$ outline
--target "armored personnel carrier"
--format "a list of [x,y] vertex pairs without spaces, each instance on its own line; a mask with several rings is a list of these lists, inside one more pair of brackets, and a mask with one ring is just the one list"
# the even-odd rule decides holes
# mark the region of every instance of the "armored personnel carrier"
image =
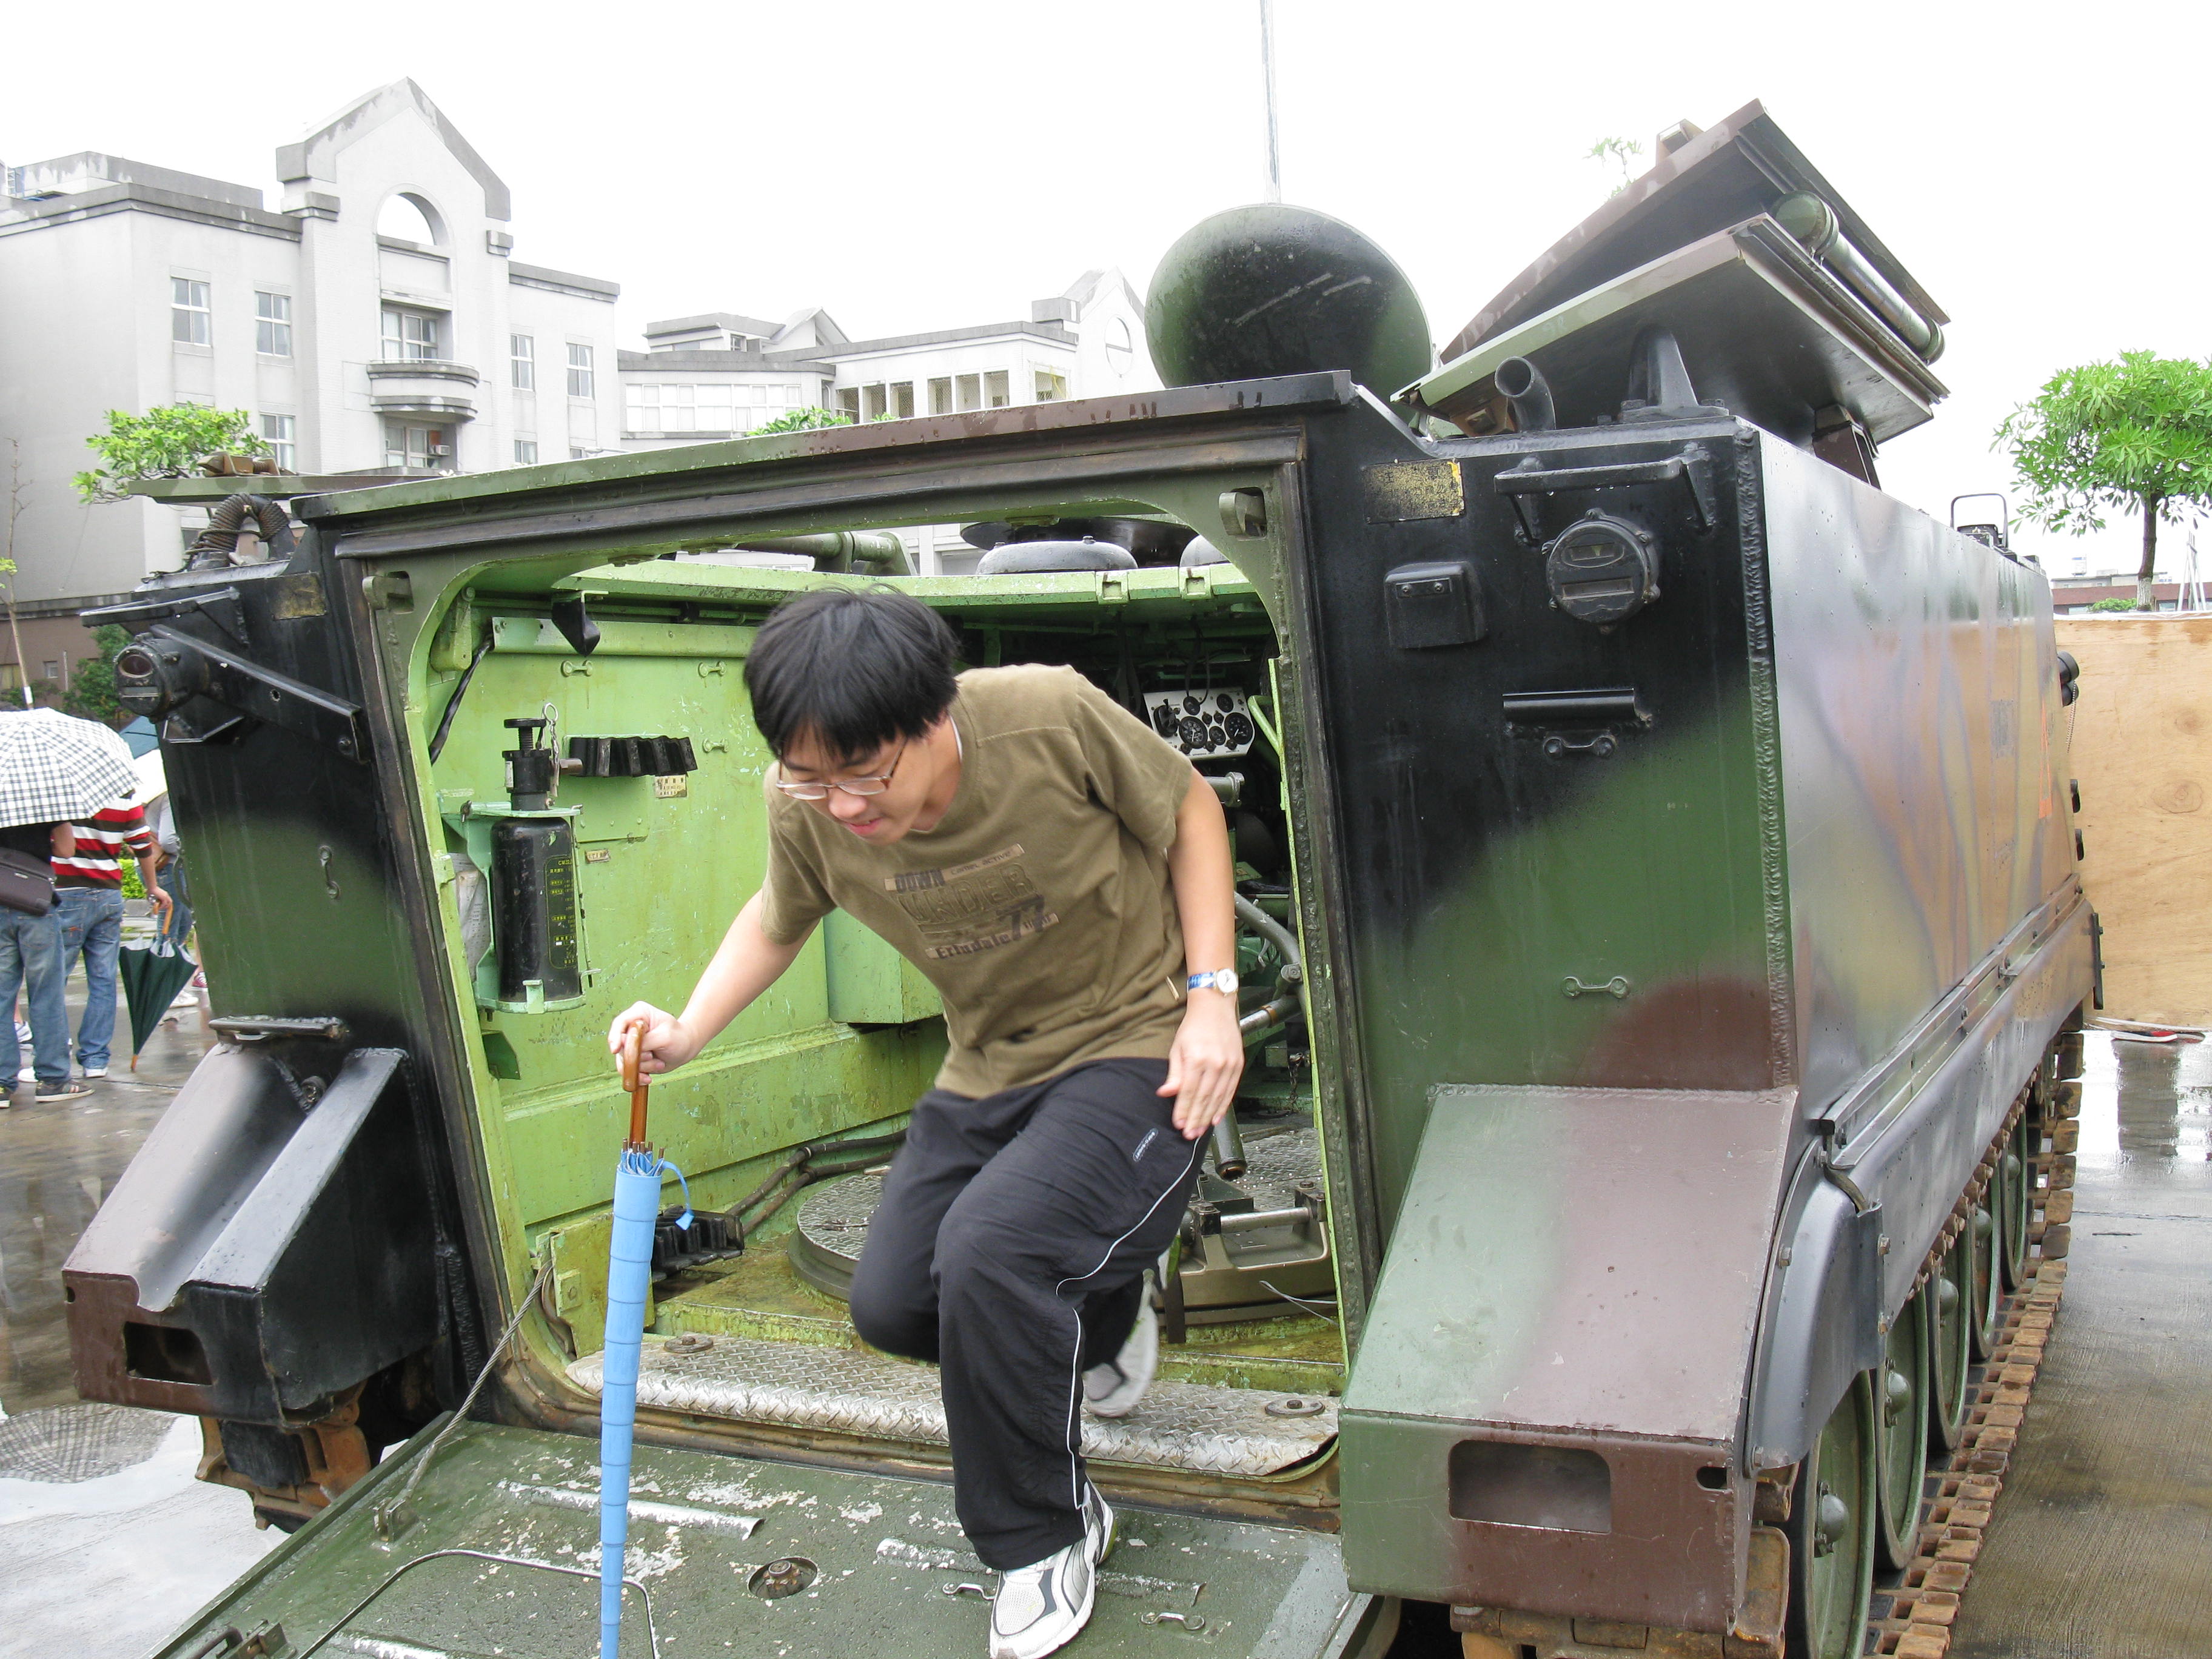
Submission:
[[[203,1419],[204,1474],[297,1534],[199,1615],[170,1652],[567,1654],[586,1639],[611,1165],[628,1117],[602,1033],[635,997],[676,1006],[763,867],[763,767],[738,672],[764,614],[812,585],[888,580],[945,611],[969,662],[1073,664],[1212,777],[1236,833],[1251,1070],[1159,1279],[1169,1358],[1141,1412],[1085,1429],[1093,1473],[1133,1519],[1078,1651],[1369,1659],[1417,1603],[1478,1657],[1858,1654],[1875,1575],[1911,1551],[1929,1461],[1961,1431],[1970,1369],[2023,1264],[2094,958],[2067,781],[2067,673],[2040,573],[1881,492],[1875,447],[1929,416],[1943,317],[1902,266],[1755,105],[1710,131],[1677,129],[1660,163],[1531,267],[1437,361],[1411,289],[1372,245],[1321,215],[1255,207],[1200,225],[1168,256],[1150,296],[1162,392],[778,435],[302,498],[289,558],[160,577],[104,615],[136,635],[117,664],[127,702],[161,720],[221,1036],[88,1231],[64,1273],[81,1392]],[[885,1161],[943,1044],[931,985],[871,935],[832,919],[780,985],[655,1095],[655,1135],[690,1185],[662,1224],[640,1398],[629,1637],[641,1653],[974,1655],[990,1584],[951,1521],[934,1377],[859,1346],[840,1302]],[[909,575],[899,532],[954,524],[987,550],[975,575]]]

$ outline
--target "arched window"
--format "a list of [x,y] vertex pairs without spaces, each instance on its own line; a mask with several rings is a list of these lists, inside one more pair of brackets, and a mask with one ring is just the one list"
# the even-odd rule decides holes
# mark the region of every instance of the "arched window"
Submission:
[[1134,360],[1133,335],[1128,322],[1116,316],[1109,319],[1104,331],[1104,354],[1109,368],[1118,377],[1130,373]]
[[428,246],[442,246],[446,240],[443,221],[434,206],[421,195],[404,191],[394,194],[383,204],[376,225],[376,234]]

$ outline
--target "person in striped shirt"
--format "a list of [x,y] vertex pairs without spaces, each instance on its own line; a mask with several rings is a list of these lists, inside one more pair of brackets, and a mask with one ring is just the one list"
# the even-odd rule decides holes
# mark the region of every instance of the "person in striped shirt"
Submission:
[[142,883],[158,917],[166,919],[172,900],[156,881],[156,846],[139,805],[126,798],[110,804],[91,817],[73,826],[76,843],[72,853],[52,860],[63,933],[62,972],[64,977],[80,952],[84,961],[88,994],[76,1044],[77,1062],[85,1078],[96,1079],[106,1076],[117,1008],[117,969],[123,910],[122,861],[126,855],[137,862]]

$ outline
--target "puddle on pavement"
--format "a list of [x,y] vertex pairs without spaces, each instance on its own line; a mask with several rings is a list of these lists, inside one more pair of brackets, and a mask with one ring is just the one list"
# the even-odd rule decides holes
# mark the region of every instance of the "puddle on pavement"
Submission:
[[2142,1659],[2212,1651],[2212,1585],[2202,1566],[2212,1555],[2212,1043],[2166,1046],[2115,1042],[2097,1034],[2087,1038],[2069,1271],[2057,1327],[1949,1650],[1954,1659]]
[[[118,1010],[117,1053],[110,1079],[89,1084],[90,1097],[61,1104],[36,1105],[27,1085],[17,1089],[13,1107],[0,1113],[0,1410],[10,1416],[75,1401],[61,1293],[60,1268],[93,1214],[210,1043],[196,1013],[185,1013],[156,1029],[133,1073],[129,1068],[127,1014]],[[72,1031],[82,1011],[82,975],[72,981],[70,1007]]]

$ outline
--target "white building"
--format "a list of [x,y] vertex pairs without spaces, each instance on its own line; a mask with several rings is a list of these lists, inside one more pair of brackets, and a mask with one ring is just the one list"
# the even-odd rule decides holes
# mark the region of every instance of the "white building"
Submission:
[[85,506],[70,478],[97,463],[84,444],[112,409],[136,412],[180,400],[249,411],[284,466],[314,475],[396,468],[475,471],[602,450],[619,429],[614,283],[514,260],[509,191],[413,81],[401,80],[371,93],[276,156],[283,205],[270,212],[258,190],[91,153],[9,168],[0,210],[0,488],[17,440],[24,489],[15,529],[16,596],[26,616],[56,619],[26,628],[25,665],[33,680],[89,648],[75,611],[127,590],[149,572],[172,568],[203,514],[142,501]]
[[945,414],[1158,387],[1143,347],[1142,303],[1119,270],[1089,271],[1063,295],[1033,301],[1028,321],[1008,321],[897,337],[854,340],[819,307],[803,311],[781,322],[721,312],[649,324],[647,352],[623,352],[619,360],[625,400],[623,446],[633,449],[739,436],[796,408],[821,407],[863,421]]
[[[1029,319],[854,341],[821,308],[805,310],[781,322],[719,312],[653,323],[645,330],[648,350],[619,354],[624,411],[622,447],[641,449],[738,437],[799,408],[821,407],[859,422],[931,416],[1158,388],[1143,339],[1143,301],[1118,270],[1088,271],[1063,294],[1032,302]],[[976,555],[949,526],[908,534],[918,569],[933,573],[968,568]]]

